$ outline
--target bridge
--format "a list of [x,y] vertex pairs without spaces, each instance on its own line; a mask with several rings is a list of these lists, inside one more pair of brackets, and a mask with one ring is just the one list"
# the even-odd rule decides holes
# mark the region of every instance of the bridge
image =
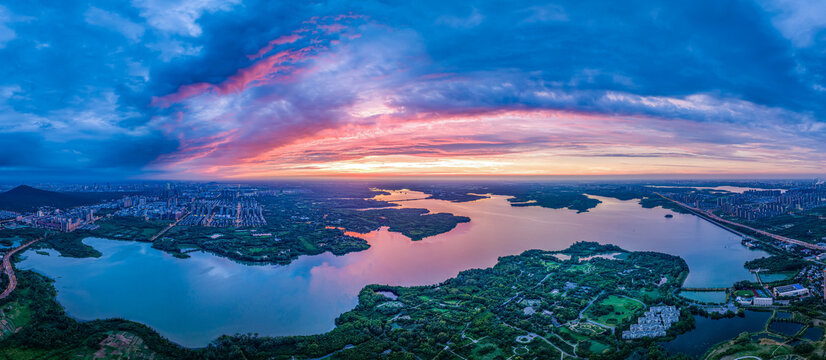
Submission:
[[727,220],[713,214],[688,205],[655,192],[659,196],[667,200],[671,201],[684,208],[696,215],[736,233],[741,234],[728,228],[726,225],[734,226],[740,228],[783,242],[819,251],[826,251],[826,246],[822,246],[798,240],[775,234],[735,222]]

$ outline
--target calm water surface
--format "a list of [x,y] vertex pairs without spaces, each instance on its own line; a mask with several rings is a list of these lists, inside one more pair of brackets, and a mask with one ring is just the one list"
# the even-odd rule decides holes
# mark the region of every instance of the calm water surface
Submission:
[[804,338],[813,341],[819,341],[823,336],[823,332],[824,334],[823,328],[817,327],[811,327],[801,336]]
[[766,322],[771,316],[771,312],[766,312],[746,311],[745,316],[743,317],[724,318],[715,320],[699,316],[695,316],[695,329],[680,335],[673,340],[664,344],[664,348],[671,354],[675,354],[682,353],[697,358],[701,356],[712,346],[723,341],[729,340],[734,338],[742,332],[756,332],[762,330]]
[[[222,334],[254,332],[263,335],[289,335],[321,333],[332,329],[336,316],[355,307],[358,292],[363,286],[373,283],[410,286],[438,283],[466,269],[493,266],[500,256],[515,254],[534,248],[560,250],[579,240],[616,244],[628,250],[653,250],[681,256],[688,262],[691,272],[685,284],[690,287],[719,287],[752,277],[741,265],[747,260],[767,255],[741,247],[738,237],[694,216],[674,213],[664,209],[644,209],[635,201],[622,201],[610,198],[598,198],[604,202],[587,213],[531,207],[512,207],[502,195],[469,203],[456,203],[438,200],[418,200],[398,201],[402,206],[469,216],[472,220],[447,233],[414,242],[402,235],[382,229],[363,236],[372,246],[367,250],[338,257],[328,253],[301,257],[288,266],[249,266],[205,253],[191,253],[190,259],[179,259],[151,248],[150,244],[90,238],[84,241],[104,254],[101,258],[78,259],[41,255],[29,250],[18,267],[36,270],[56,280],[59,301],[71,316],[84,320],[119,317],[147,324],[175,342],[188,346],[202,346]],[[422,199],[426,194],[413,192],[396,192],[381,199]]]
[[692,300],[697,301],[704,303],[715,304],[722,304],[726,302],[726,292],[720,291],[680,291],[679,296]]
[[798,272],[782,272],[780,273],[760,273],[760,279],[764,282],[772,282],[776,281],[785,280],[794,277]]
[[790,336],[794,335],[802,329],[804,325],[795,323],[774,321],[770,324],[769,329],[774,332]]

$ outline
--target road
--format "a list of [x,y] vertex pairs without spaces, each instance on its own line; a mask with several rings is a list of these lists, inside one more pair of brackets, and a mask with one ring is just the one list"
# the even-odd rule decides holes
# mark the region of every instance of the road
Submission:
[[556,349],[558,351],[561,353],[561,358],[564,358],[564,356],[567,356],[572,358],[579,359],[579,357],[575,355],[570,354],[566,352],[553,343],[551,342],[546,338],[538,334],[530,332],[529,335],[530,336],[538,337],[539,338]]
[[733,226],[748,230],[771,238],[780,241],[800,246],[811,249],[822,251],[826,251],[826,246],[821,246],[771,233],[738,223],[721,218],[709,212],[704,211],[667,197],[661,194],[655,193],[665,199],[673,202],[691,211],[700,216],[719,223]]
[[587,304],[587,306],[582,309],[579,313],[578,318],[581,319],[582,319],[585,311],[605,292],[605,290],[603,290]]
[[164,234],[169,230],[175,226],[182,220],[188,216],[188,213],[182,216],[174,222],[168,225],[168,226],[152,237],[150,238],[150,242],[154,242],[156,239]]
[[13,292],[16,287],[17,283],[16,275],[15,275],[13,267],[11,263],[11,258],[19,251],[24,249],[34,243],[42,239],[43,238],[39,238],[19,246],[17,248],[13,249],[6,254],[3,259],[3,269],[5,273],[9,279],[9,284],[7,288],[0,294],[0,299],[4,299]]

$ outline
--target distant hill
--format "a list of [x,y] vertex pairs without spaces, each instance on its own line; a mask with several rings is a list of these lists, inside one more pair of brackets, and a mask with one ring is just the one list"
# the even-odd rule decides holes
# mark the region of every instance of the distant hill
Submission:
[[121,193],[65,193],[42,190],[26,185],[20,185],[6,192],[0,193],[0,209],[21,212],[28,212],[33,211],[42,206],[49,206],[57,208],[69,208],[84,205],[88,205],[96,203],[108,198],[116,198],[127,194]]

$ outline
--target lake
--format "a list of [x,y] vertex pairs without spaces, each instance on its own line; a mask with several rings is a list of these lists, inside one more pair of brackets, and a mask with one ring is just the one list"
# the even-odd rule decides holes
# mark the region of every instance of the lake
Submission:
[[817,327],[811,327],[806,330],[806,331],[802,336],[802,338],[807,339],[813,341],[818,341],[822,338],[824,333],[823,328]]
[[766,321],[771,317],[772,312],[766,312],[746,311],[744,317],[723,318],[715,320],[700,316],[694,316],[695,320],[695,329],[683,334],[679,335],[673,340],[663,344],[664,348],[672,355],[680,353],[688,355],[695,358],[699,358],[714,345],[723,341],[729,340],[734,338],[742,332],[754,332],[761,331],[765,325]]
[[760,279],[764,282],[771,282],[785,280],[789,279],[795,276],[797,274],[796,270],[791,272],[765,273],[759,273]]
[[691,300],[702,303],[715,304],[722,304],[726,303],[727,297],[726,292],[722,291],[680,291],[678,296]]
[[792,336],[801,330],[805,325],[790,322],[774,321],[770,324],[769,329],[770,331],[788,336]]
[[386,228],[363,235],[371,246],[368,250],[337,257],[329,253],[312,256],[302,256],[288,266],[242,264],[206,253],[194,252],[189,259],[180,259],[151,248],[150,244],[91,238],[83,240],[104,254],[99,258],[74,259],[26,251],[18,267],[35,270],[55,279],[59,300],[70,316],[83,320],[119,317],[147,324],[175,342],[192,347],[203,346],[220,335],[251,332],[263,335],[293,335],[321,333],[332,329],[336,316],[355,307],[359,290],[370,283],[410,286],[440,283],[465,269],[491,267],[500,256],[518,254],[529,249],[561,250],[578,240],[616,244],[628,250],[652,250],[682,256],[688,262],[691,272],[685,283],[689,287],[722,287],[754,276],[742,267],[744,261],[768,255],[741,247],[739,237],[693,215],[680,214],[660,208],[644,209],[636,202],[597,197],[603,202],[587,213],[532,207],[511,207],[505,196],[497,196],[466,203],[423,199],[427,194],[410,192],[393,192],[387,199],[414,199],[398,202],[401,206],[468,216],[471,220],[446,233],[415,242],[398,233],[389,232]]

